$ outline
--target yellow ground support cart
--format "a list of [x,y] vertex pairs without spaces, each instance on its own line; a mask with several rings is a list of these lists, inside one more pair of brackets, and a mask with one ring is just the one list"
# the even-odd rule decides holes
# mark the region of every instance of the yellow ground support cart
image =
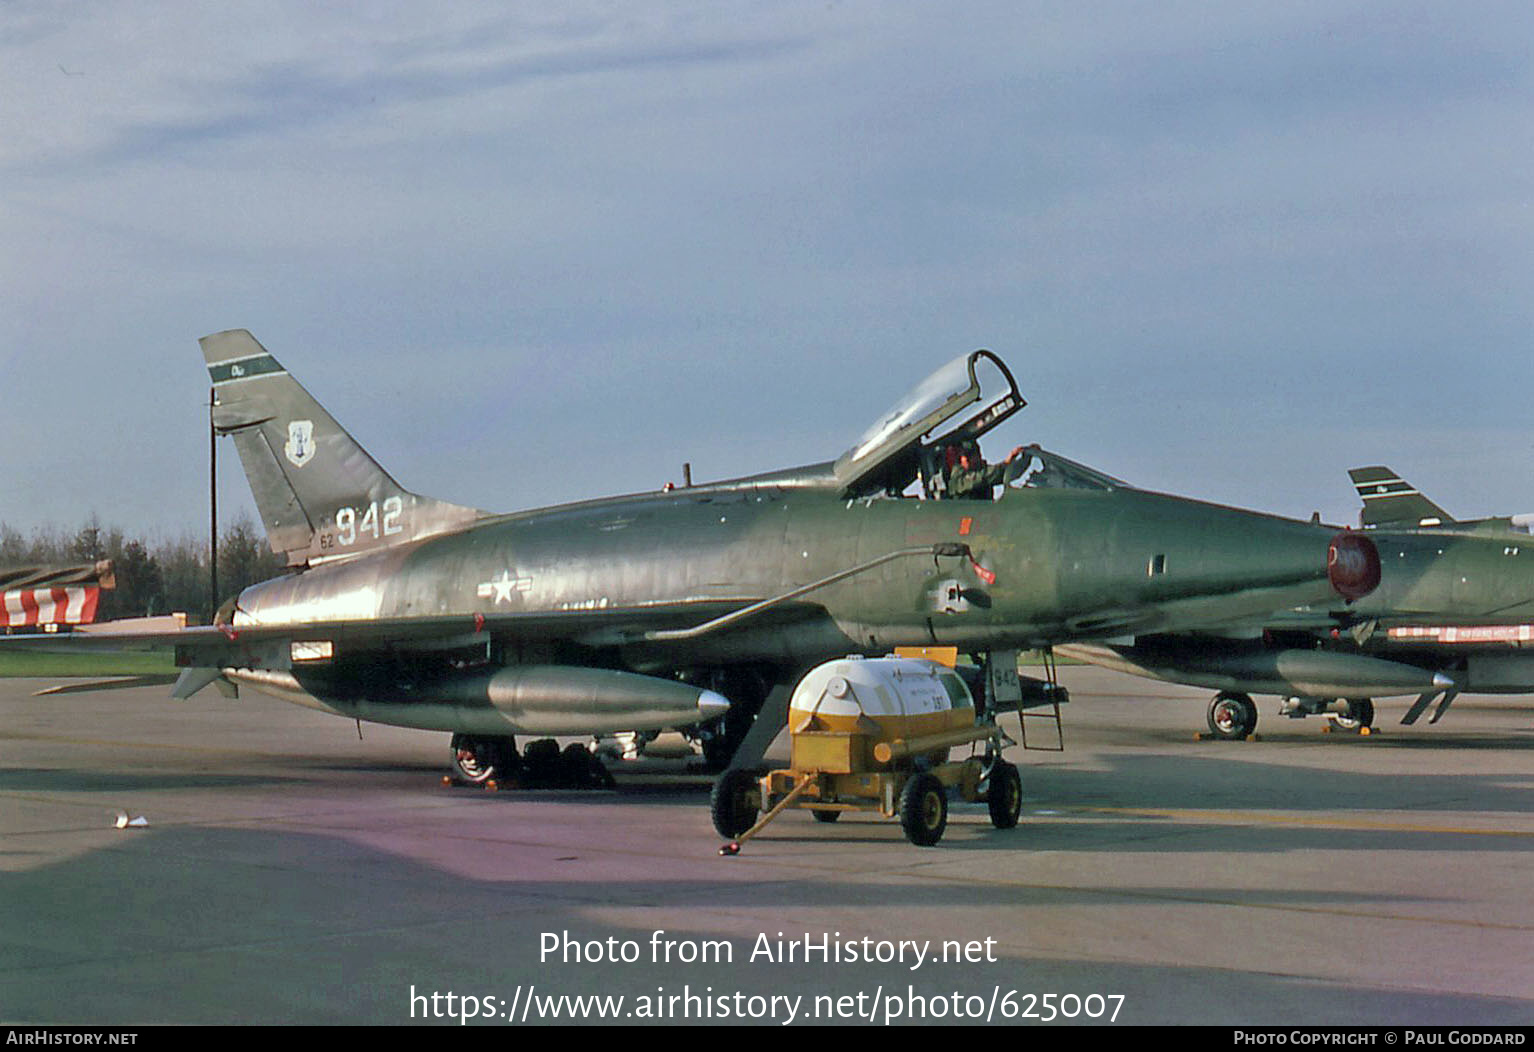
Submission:
[[[993,721],[978,718],[972,695],[958,671],[937,662],[909,657],[862,658],[855,656],[828,662],[810,671],[798,684],[790,701],[791,767],[760,775],[748,770],[727,770],[715,784],[711,802],[714,825],[721,835],[732,838],[720,851],[730,855],[788,807],[810,810],[818,821],[833,822],[847,811],[874,811],[899,819],[909,841],[923,847],[938,843],[947,825],[949,790],[956,788],[966,802],[986,801],[996,828],[1015,827],[1021,808],[1021,779],[1016,766],[1001,759],[1001,750],[1011,742]],[[984,742],[985,751],[950,762],[949,749]]]

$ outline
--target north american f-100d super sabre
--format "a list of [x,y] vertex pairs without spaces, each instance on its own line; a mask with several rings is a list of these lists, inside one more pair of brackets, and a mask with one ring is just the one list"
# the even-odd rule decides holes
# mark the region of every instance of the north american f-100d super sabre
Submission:
[[987,350],[962,356],[931,375],[834,461],[713,483],[498,515],[415,495],[398,485],[247,331],[233,329],[201,340],[215,392],[214,427],[237,445],[273,549],[287,557],[293,573],[246,589],[222,608],[215,624],[159,638],[175,644],[183,697],[210,683],[247,686],[350,718],[450,732],[459,776],[480,781],[518,763],[515,735],[583,735],[684,727],[719,760],[728,757],[771,691],[781,697],[805,669],[834,655],[883,653],[899,645],[947,645],[981,657],[1067,641],[1190,628],[1290,606],[1364,596],[1378,580],[1378,560],[1367,538],[1301,522],[1142,491],[1036,447],[1015,450],[1005,465],[983,465],[978,440],[1025,405],[1008,368]]
[[1207,718],[1212,735],[1238,739],[1254,732],[1258,720],[1252,693],[1281,695],[1280,714],[1292,718],[1324,714],[1345,730],[1372,727],[1377,696],[1417,695],[1400,722],[1412,725],[1437,700],[1430,722],[1435,724],[1461,692],[1534,694],[1534,561],[1533,514],[1459,522],[1387,467],[1376,465],[1349,471],[1362,503],[1360,522],[1384,565],[1381,584],[1368,596],[1349,605],[1278,611],[1265,620],[1190,633],[1141,635],[1132,642],[1066,644],[1067,655],[1140,676],[1216,689]]

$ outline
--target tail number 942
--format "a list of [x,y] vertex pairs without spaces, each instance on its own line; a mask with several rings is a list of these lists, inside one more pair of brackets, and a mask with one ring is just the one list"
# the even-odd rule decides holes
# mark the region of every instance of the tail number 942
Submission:
[[402,497],[395,496],[385,499],[380,506],[379,502],[371,502],[359,517],[359,509],[348,506],[339,508],[335,514],[335,532],[333,537],[322,538],[322,546],[327,539],[333,545],[342,547],[351,546],[365,535],[374,539],[399,534],[404,530],[401,521],[403,510]]

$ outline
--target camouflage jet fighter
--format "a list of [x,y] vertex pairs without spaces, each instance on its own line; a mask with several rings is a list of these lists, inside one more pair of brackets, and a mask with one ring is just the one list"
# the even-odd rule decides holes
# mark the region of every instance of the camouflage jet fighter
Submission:
[[885,653],[897,645],[951,645],[976,655],[1131,633],[1179,631],[1289,606],[1365,596],[1378,579],[1378,559],[1367,538],[1305,523],[1141,491],[1038,448],[1011,457],[996,483],[967,481],[965,500],[948,494],[956,445],[979,472],[978,439],[1025,405],[1007,366],[986,350],[962,356],[929,377],[834,461],[708,484],[500,515],[417,496],[398,485],[247,331],[234,329],[201,340],[215,392],[214,427],[234,438],[274,551],[285,554],[293,573],[247,589],[220,610],[216,625],[167,636],[184,671],[174,693],[183,698],[210,683],[247,686],[350,718],[450,732],[458,775],[477,782],[519,762],[513,737],[690,728],[718,760],[730,755],[769,695],[782,700],[800,673],[830,656]]
[[1380,555],[1384,573],[1379,588],[1345,609],[1288,611],[1268,618],[1261,625],[1200,634],[1148,635],[1132,644],[1070,644],[1060,649],[1069,656],[1148,678],[1218,689],[1207,716],[1211,733],[1237,739],[1254,732],[1258,715],[1251,693],[1277,693],[1285,698],[1279,713],[1295,718],[1323,714],[1348,730],[1372,726],[1375,696],[1418,695],[1400,722],[1411,725],[1438,699],[1431,723],[1437,723],[1459,692],[1534,693],[1534,658],[1525,649],[1534,639],[1534,543],[1529,533],[1531,514],[1459,522],[1388,468],[1373,465],[1349,471],[1363,503],[1360,520]]

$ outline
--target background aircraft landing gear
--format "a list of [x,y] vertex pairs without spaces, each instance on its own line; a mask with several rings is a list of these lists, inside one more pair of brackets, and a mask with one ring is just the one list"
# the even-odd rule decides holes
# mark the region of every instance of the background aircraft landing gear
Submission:
[[1209,707],[1207,721],[1212,736],[1224,740],[1242,740],[1254,733],[1257,723],[1257,709],[1251,697],[1247,694],[1227,691],[1216,695]]
[[521,765],[514,738],[478,737],[462,734],[454,734],[451,741],[453,771],[457,779],[470,785],[483,785],[493,780],[505,780],[515,774]]
[[600,758],[590,749],[579,743],[571,743],[562,750],[559,759],[559,778],[562,784],[574,788],[616,788],[616,783]]
[[1366,730],[1372,728],[1375,714],[1372,699],[1366,698],[1345,698],[1346,712],[1333,715],[1332,719],[1335,726],[1343,730]]
[[518,787],[529,789],[590,789],[613,788],[615,784],[610,774],[597,756],[582,743],[570,743],[562,749],[552,737],[531,741],[524,749],[522,769],[517,780]]
[[574,742],[561,750],[555,739],[539,739],[529,743],[520,755],[513,737],[478,737],[460,733],[454,734],[451,742],[453,777],[444,782],[455,781],[461,785],[507,788],[613,788],[615,783],[599,758],[583,745]]

